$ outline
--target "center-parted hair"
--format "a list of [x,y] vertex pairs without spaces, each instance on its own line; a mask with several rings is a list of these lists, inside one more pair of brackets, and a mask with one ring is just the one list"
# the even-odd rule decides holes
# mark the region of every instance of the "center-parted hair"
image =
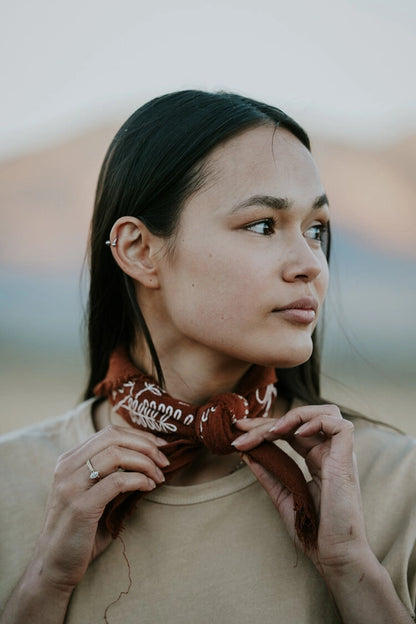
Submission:
[[[175,233],[185,200],[204,184],[205,176],[204,164],[213,149],[244,130],[267,124],[288,129],[309,151],[310,145],[308,136],[296,122],[279,109],[237,94],[186,90],[165,95],[152,100],[133,113],[116,134],[106,154],[98,180],[90,237],[90,286],[88,310],[89,379],[84,398],[93,396],[93,387],[105,377],[111,352],[119,345],[129,346],[133,343],[138,331],[143,333],[152,356],[155,372],[159,382],[163,384],[163,373],[150,335],[136,298],[133,281],[118,267],[105,243],[115,220],[126,215],[133,216],[141,220],[153,234],[168,239]],[[294,368],[278,370],[280,394],[290,399],[297,397],[308,402],[320,402],[319,375],[319,355],[314,335],[314,348],[312,356],[308,362]]]

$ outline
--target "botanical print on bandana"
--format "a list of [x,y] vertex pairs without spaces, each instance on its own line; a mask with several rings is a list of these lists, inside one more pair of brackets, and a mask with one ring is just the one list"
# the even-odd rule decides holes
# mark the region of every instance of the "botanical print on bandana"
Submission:
[[134,389],[135,385],[133,381],[127,381],[117,390],[113,391],[113,400],[117,401],[117,393],[123,394],[128,388],[128,394],[123,397],[113,408],[116,413],[119,410],[126,410],[132,422],[149,430],[164,433],[173,433],[177,431],[177,426],[170,420],[172,419],[183,422],[183,424],[188,425],[192,424],[194,420],[194,415],[190,414],[183,418],[182,410],[178,408],[174,410],[172,406],[143,398],[140,402],[139,398],[143,393],[148,392],[157,396],[161,396],[165,394],[157,385],[146,382],[144,388],[134,394]]

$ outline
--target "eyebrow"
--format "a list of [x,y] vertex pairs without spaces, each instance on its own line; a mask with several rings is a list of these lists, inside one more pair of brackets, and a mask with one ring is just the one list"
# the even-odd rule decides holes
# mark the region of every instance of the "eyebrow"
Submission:
[[[231,211],[232,214],[255,205],[265,206],[277,210],[289,210],[294,203],[285,198],[266,195],[255,195],[234,206]],[[318,209],[326,205],[330,205],[326,194],[323,194],[315,199],[312,205],[312,209]]]

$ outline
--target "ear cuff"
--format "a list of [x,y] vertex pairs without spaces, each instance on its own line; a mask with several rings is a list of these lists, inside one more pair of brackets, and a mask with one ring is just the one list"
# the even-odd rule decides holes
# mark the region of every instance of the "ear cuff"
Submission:
[[117,242],[118,238],[117,235],[114,240],[112,242],[109,240],[105,241],[105,243],[107,246],[116,247]]

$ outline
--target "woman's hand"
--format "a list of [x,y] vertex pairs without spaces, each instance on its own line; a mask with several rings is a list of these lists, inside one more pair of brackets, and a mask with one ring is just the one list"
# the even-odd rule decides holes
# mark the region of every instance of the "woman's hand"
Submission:
[[[111,425],[93,436],[80,446],[66,453],[59,458],[55,471],[54,480],[47,504],[44,525],[37,544],[36,554],[44,574],[55,584],[65,587],[75,587],[84,575],[89,563],[105,549],[112,540],[109,534],[99,521],[107,504],[120,493],[139,490],[147,493],[165,480],[161,469],[168,465],[169,461],[160,449],[166,442],[150,433]],[[99,474],[99,479],[91,479],[87,459]]]
[[[152,490],[165,479],[161,470],[170,463],[161,450],[165,441],[148,432],[143,432],[125,427],[109,426],[91,437],[86,442],[61,456],[56,467],[53,484],[47,502],[44,524],[32,558],[26,570],[11,596],[4,612],[2,622],[17,624],[29,621],[56,624],[64,621],[67,605],[73,590],[83,577],[91,561],[101,553],[111,542],[111,536],[100,521],[106,505],[120,493],[139,490],[145,492]],[[91,480],[87,460],[99,472],[99,478]],[[41,607],[46,602],[49,606],[47,612]]]
[[[89,565],[111,542],[111,536],[100,521],[106,505],[122,492],[150,491],[165,480],[161,469],[170,463],[160,448],[167,443],[151,433],[111,425],[97,433],[80,445],[60,457],[56,466],[53,484],[47,502],[44,524],[32,558],[7,603],[1,622],[7,624],[22,624],[29,621],[35,624],[57,624],[63,622],[72,592],[84,575]],[[90,479],[91,470],[87,465],[88,460],[97,472],[100,478]]]
[[[343,418],[338,408],[332,405],[298,407],[287,412],[285,416],[279,419],[245,419],[236,422],[237,427],[246,433],[235,441],[234,446],[241,452],[252,449],[265,440],[285,439],[304,459],[312,477],[308,486],[315,504],[319,519],[318,546],[316,551],[309,554],[323,575],[328,568],[341,568],[353,564],[361,558],[368,547],[362,510],[359,484],[356,464],[353,448],[353,424]],[[277,480],[258,464],[246,457],[250,467],[272,499],[282,518],[291,536],[295,539],[293,502],[292,497]]]
[[319,518],[318,542],[316,551],[306,552],[323,576],[344,624],[392,624],[410,624],[413,620],[401,601],[386,570],[378,561],[367,543],[356,463],[353,447],[353,425],[343,418],[338,408],[332,405],[298,407],[289,411],[281,419],[245,419],[237,421],[236,426],[246,433],[235,440],[234,445],[242,454],[251,469],[270,496],[292,537],[296,541],[294,522],[293,497],[271,474],[244,454],[265,440],[284,439],[304,458],[312,477],[309,487]]

